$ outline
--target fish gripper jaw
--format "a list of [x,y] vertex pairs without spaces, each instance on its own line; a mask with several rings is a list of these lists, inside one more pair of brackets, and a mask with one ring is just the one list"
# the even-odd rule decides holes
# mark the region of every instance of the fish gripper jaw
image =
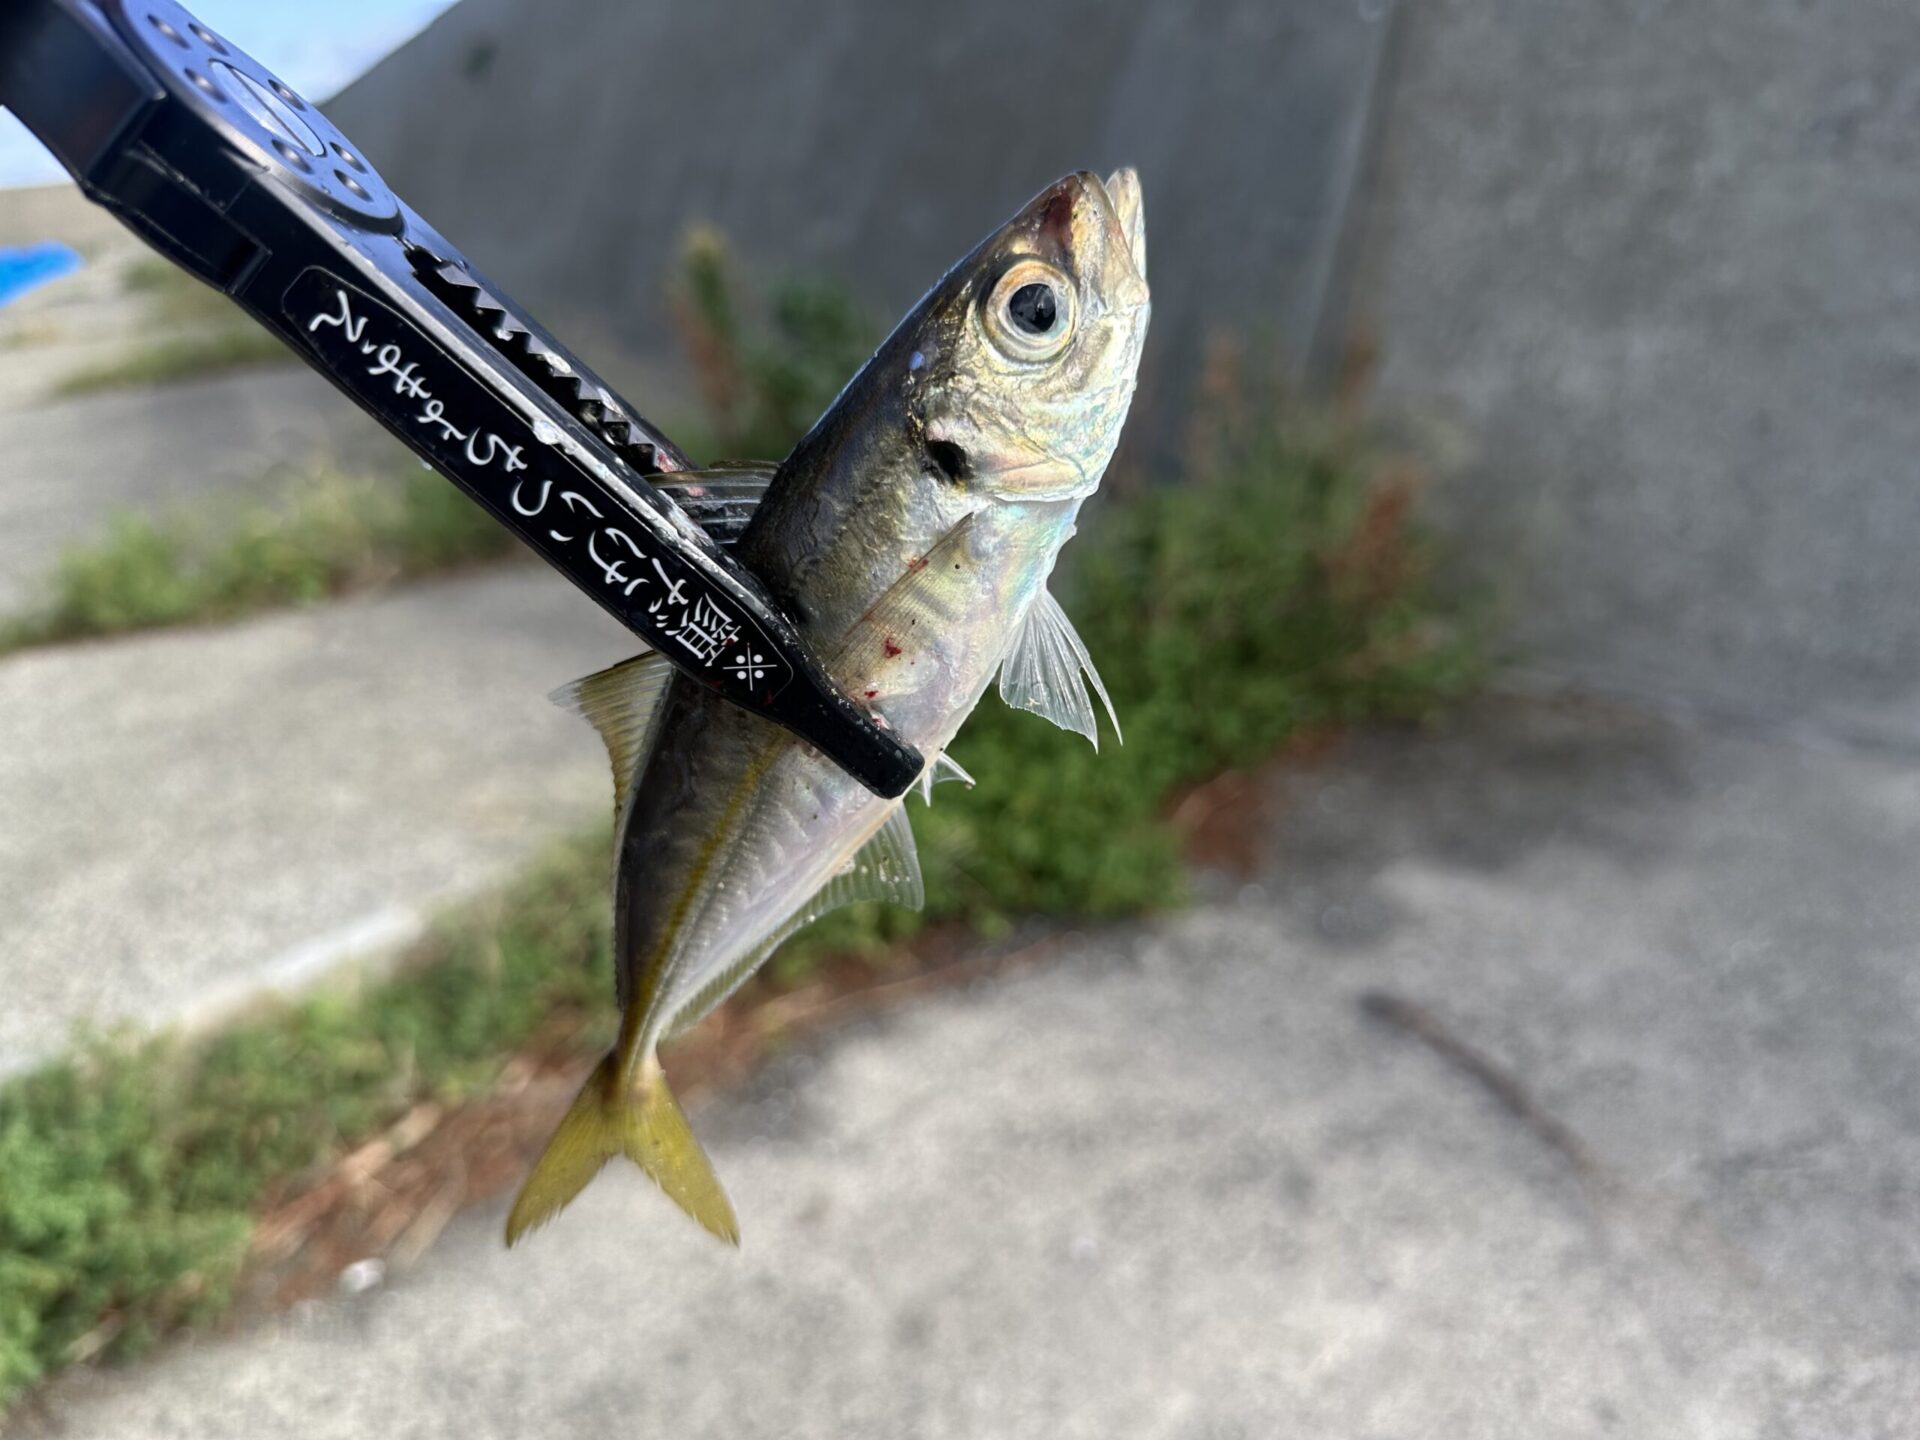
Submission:
[[46,144],[82,189],[159,252],[222,292],[685,675],[806,739],[872,790],[889,797],[901,795],[921,772],[923,758],[837,689],[763,585],[648,478],[691,467],[685,455],[403,202],[334,124],[271,71],[172,0],[10,0],[0,8],[0,101]]

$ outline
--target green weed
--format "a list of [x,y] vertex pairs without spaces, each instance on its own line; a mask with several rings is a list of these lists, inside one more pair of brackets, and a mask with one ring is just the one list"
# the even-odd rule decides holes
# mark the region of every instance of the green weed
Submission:
[[607,835],[559,846],[498,898],[445,918],[395,976],[352,995],[314,999],[269,1019],[235,1027],[191,1054],[165,1039],[128,1046],[105,1042],[0,1088],[0,1403],[60,1366],[94,1356],[130,1356],[171,1331],[215,1319],[227,1309],[248,1246],[254,1209],[269,1186],[337,1158],[423,1098],[454,1102],[491,1080],[500,1062],[558,1007],[604,1007],[611,986],[606,882]]
[[53,394],[65,397],[108,390],[166,383],[293,360],[290,350],[270,333],[247,321],[247,328],[236,327],[199,335],[185,335],[144,343],[117,359],[69,372],[54,385]]
[[787,278],[774,286],[765,302],[742,297],[726,244],[716,232],[702,228],[691,233],[683,250],[681,274],[674,289],[674,310],[707,410],[707,427],[719,450],[711,459],[782,459],[874,349],[881,331],[841,287],[813,280]]
[[130,266],[122,279],[123,290],[137,299],[148,329],[161,332],[160,338],[144,339],[122,356],[65,374],[54,386],[54,395],[68,396],[165,383],[264,365],[292,362],[293,352],[224,296],[158,256],[148,256]]
[[497,557],[514,550],[513,537],[447,481],[414,465],[404,463],[386,476],[348,475],[322,469],[295,478],[279,502],[235,510],[185,512],[159,518],[129,516],[116,520],[105,539],[71,548],[59,559],[46,587],[46,598],[26,615],[0,626],[0,650],[171,624],[220,620],[275,606],[306,604],[373,585]]

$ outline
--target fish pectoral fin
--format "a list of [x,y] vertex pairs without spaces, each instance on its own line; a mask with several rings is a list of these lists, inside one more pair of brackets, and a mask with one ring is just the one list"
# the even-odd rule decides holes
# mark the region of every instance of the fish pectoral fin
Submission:
[[655,490],[671,499],[720,546],[731,546],[745,530],[778,469],[777,462],[738,461],[726,462],[702,469],[670,472],[651,481]]
[[509,1246],[565,1209],[614,1155],[624,1154],[641,1168],[674,1203],[716,1238],[738,1246],[738,1224],[729,1201],[657,1065],[631,1092],[617,1093],[617,1051],[607,1056],[586,1081],[515,1200],[506,1224],[506,1242]]
[[1085,646],[1051,593],[1043,589],[1029,608],[1021,630],[999,673],[999,695],[1008,705],[1033,711],[1060,727],[1084,735],[1098,749],[1097,722],[1085,682],[1090,682],[1104,707],[1118,739],[1122,738],[1112,702]]
[[655,724],[673,672],[673,665],[655,651],[650,651],[560,688],[548,696],[555,704],[587,719],[599,732],[608,749],[614,779],[616,824],[624,812],[628,791],[645,758]]
[[974,518],[971,513],[962,518],[905,570],[849,628],[828,669],[853,694],[869,688],[870,678],[883,695],[891,690],[890,678],[913,664],[938,637],[964,623],[957,607],[964,599],[965,586],[952,583],[955,575],[973,572],[978,564],[973,553]]

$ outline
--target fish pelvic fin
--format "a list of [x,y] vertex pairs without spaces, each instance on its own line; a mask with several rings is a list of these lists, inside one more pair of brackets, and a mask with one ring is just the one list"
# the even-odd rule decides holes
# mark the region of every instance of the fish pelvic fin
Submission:
[[625,1154],[678,1206],[716,1238],[738,1247],[738,1224],[729,1201],[657,1065],[651,1063],[638,1085],[622,1086],[618,1073],[618,1052],[604,1059],[581,1089],[516,1198],[506,1224],[506,1242],[509,1246],[559,1214],[615,1155]]

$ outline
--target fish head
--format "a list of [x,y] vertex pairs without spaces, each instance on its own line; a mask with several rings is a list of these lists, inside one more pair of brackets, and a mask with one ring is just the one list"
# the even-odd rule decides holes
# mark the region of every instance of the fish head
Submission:
[[1040,194],[949,273],[902,328],[895,360],[908,368],[909,413],[931,459],[948,480],[1009,501],[1059,500],[1086,496],[1096,488],[1115,448],[1132,396],[1150,312],[1141,188],[1134,170],[1122,169],[1104,181],[1089,171],[1067,176]]

